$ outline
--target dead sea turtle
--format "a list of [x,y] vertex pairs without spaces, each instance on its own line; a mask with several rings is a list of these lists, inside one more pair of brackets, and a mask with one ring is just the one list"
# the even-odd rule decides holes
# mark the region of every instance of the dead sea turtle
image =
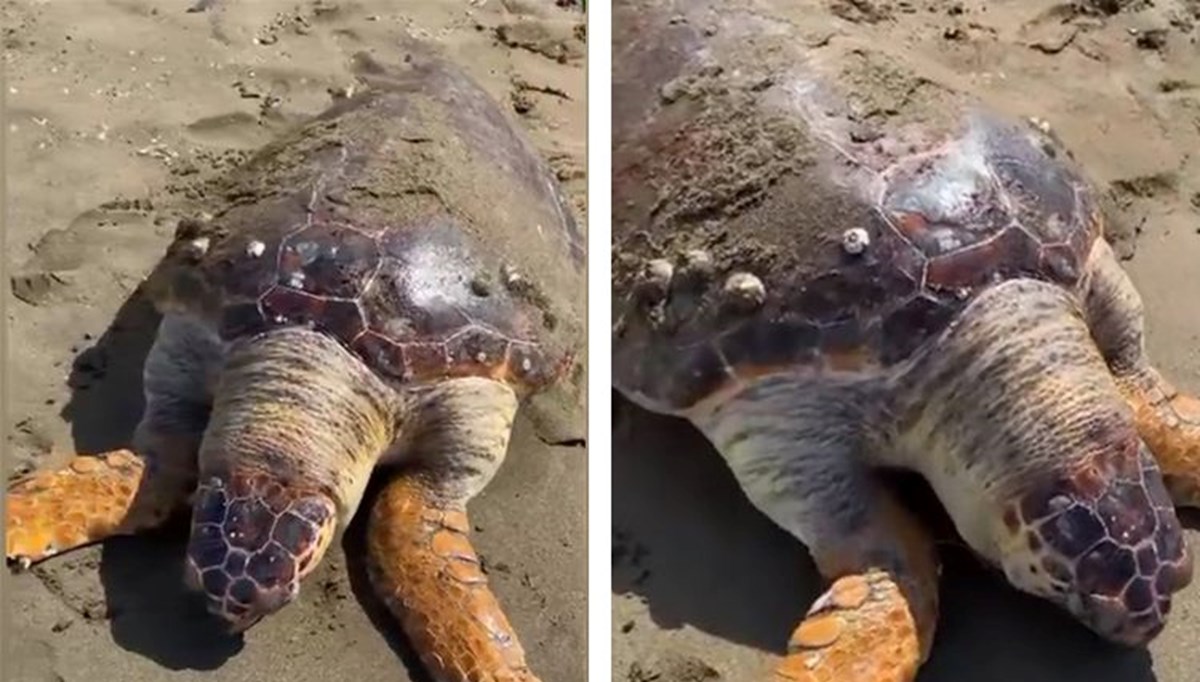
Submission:
[[621,393],[648,410],[689,418],[722,454],[752,504],[806,545],[829,586],[791,637],[778,679],[849,682],[911,682],[930,649],[936,620],[939,564],[928,530],[902,505],[880,472],[899,468],[924,476],[968,545],[1017,587],[1064,607],[1104,638],[1130,645],[1144,645],[1163,628],[1173,594],[1190,582],[1193,564],[1172,504],[1200,506],[1200,402],[1177,392],[1153,368],[1144,351],[1141,300],[1105,240],[1097,194],[1060,143],[1042,127],[993,113],[869,40],[838,35],[821,48],[808,48],[799,27],[825,11],[815,3],[705,2],[654,3],[624,0],[614,8],[614,377]]
[[582,338],[583,239],[551,170],[487,95],[456,68],[428,55],[391,70],[360,54],[356,64],[369,87],[263,149],[213,189],[224,201],[210,221],[185,221],[146,288],[165,315],[144,367],[145,411],[129,450],[76,457],[62,469],[39,471],[10,485],[6,501],[6,555],[25,564],[92,542],[157,526],[192,499],[192,524],[186,564],[188,582],[204,593],[210,610],[240,631],[293,600],[336,533],[354,515],[373,469],[385,468],[387,480],[369,512],[367,547],[371,582],[403,626],[428,671],[439,681],[533,680],[520,645],[490,590],[468,538],[466,503],[487,484],[503,460],[519,399],[556,382],[571,380]]

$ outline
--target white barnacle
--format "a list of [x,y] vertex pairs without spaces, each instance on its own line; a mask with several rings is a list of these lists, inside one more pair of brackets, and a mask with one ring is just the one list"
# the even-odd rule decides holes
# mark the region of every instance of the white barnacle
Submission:
[[506,264],[501,267],[501,275],[506,285],[512,287],[519,284],[523,279],[519,273],[511,266]]
[[210,239],[207,237],[199,237],[189,241],[186,248],[188,254],[193,257],[200,257],[207,253],[210,245]]
[[528,358],[524,358],[521,364],[522,370],[527,372],[531,370],[532,366],[531,360]]
[[296,271],[290,274],[288,283],[290,287],[298,289],[304,289],[305,275],[303,271]]
[[256,258],[261,256],[265,251],[265,243],[257,240],[252,240],[247,244],[246,251],[247,255]]
[[477,362],[482,364],[487,361],[487,356],[485,352],[481,351],[476,354],[475,358]]
[[671,262],[665,259],[654,259],[647,262],[644,269],[643,276],[646,282],[656,287],[661,287],[665,289],[669,285],[674,273],[674,267]]
[[685,253],[684,258],[686,267],[690,269],[708,269],[712,267],[713,261],[712,257],[708,251],[700,249],[692,249]]
[[645,263],[636,286],[636,290],[644,302],[653,306],[657,306],[665,300],[670,289],[671,281],[674,274],[674,267],[671,262],[664,259],[654,259]]
[[864,252],[870,244],[870,237],[868,232],[862,228],[852,228],[845,231],[842,236],[842,247],[845,252],[852,255],[858,255]]
[[746,307],[756,307],[762,304],[766,297],[765,286],[761,279],[753,274],[744,272],[735,272],[726,279],[723,289],[726,296],[730,301]]

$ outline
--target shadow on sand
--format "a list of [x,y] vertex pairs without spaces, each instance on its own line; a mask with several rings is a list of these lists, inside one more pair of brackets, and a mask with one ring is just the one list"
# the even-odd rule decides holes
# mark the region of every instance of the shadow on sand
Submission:
[[[778,654],[783,653],[788,635],[821,590],[820,580],[803,546],[758,513],[743,496],[722,460],[687,422],[651,415],[614,395],[613,502],[614,528],[614,593],[636,595],[645,601],[656,625],[669,630],[689,625],[730,641]],[[1009,682],[1058,682],[1065,679],[1087,679],[1096,682],[1155,682],[1149,652],[1107,645],[1050,604],[1016,592],[960,549],[947,547],[942,553],[945,562],[941,616],[935,650],[919,677],[920,682]]]
[[[243,648],[241,638],[228,635],[217,621],[207,615],[200,599],[187,591],[182,579],[186,520],[179,519],[160,530],[135,537],[114,538],[102,544],[100,571],[114,641],[123,648],[151,659],[168,669],[213,670]],[[61,415],[70,422],[76,450],[85,453],[97,453],[128,446],[143,409],[142,366],[153,341],[160,317],[139,289],[127,298],[104,333],[75,359],[68,382],[73,392]]]

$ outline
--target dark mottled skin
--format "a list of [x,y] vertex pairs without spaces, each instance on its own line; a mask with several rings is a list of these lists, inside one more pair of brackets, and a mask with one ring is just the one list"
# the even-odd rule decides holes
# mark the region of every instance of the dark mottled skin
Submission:
[[[846,102],[856,72],[839,73],[827,64],[810,63],[801,46],[783,36],[744,40],[739,31],[770,27],[771,21],[730,10],[716,19],[703,12],[704,3],[686,2],[660,14],[627,2],[615,46],[614,117],[614,240],[615,370],[618,383],[658,408],[684,410],[736,376],[755,375],[781,366],[833,364],[851,369],[900,363],[942,330],[979,292],[1004,279],[1026,276],[1074,287],[1101,223],[1087,186],[1057,143],[1034,127],[993,117],[945,93],[944,108],[913,122],[855,115]],[[731,272],[750,272],[762,281],[767,297],[760,307],[747,310],[721,305],[721,285]],[[641,265],[653,257],[675,262],[677,275],[665,295],[637,296]],[[863,255],[849,255],[840,246],[843,231],[864,228],[872,241]],[[714,268],[696,277],[682,260],[689,248],[710,252]],[[809,80],[822,84],[801,95],[793,90]],[[660,94],[681,87],[688,93],[675,99]],[[664,26],[664,17],[688,16]]]
[[[434,60],[393,75],[362,55],[359,69],[372,86],[261,151],[220,188],[233,206],[217,214],[210,224],[188,223],[180,229],[171,264],[185,266],[167,272],[167,296],[216,320],[223,339],[232,340],[288,325],[328,331],[384,375],[403,382],[472,375],[505,379],[519,388],[541,388],[560,374],[575,353],[583,322],[570,314],[570,296],[581,287],[585,241],[550,170],[486,94],[459,72]],[[210,240],[205,256],[187,263],[187,244],[202,236]]]

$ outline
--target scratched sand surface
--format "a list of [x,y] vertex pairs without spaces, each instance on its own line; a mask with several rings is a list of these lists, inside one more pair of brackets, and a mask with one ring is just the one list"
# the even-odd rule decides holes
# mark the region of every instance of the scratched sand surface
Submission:
[[[1135,240],[1123,245],[1129,268],[1146,301],[1150,350],[1162,369],[1181,386],[1200,392],[1200,2],[1172,0],[1073,3],[1123,6],[1114,16],[1082,16],[1051,0],[1023,0],[947,2],[822,1],[826,16],[803,18],[809,26],[824,24],[829,32],[865,32],[953,70],[976,91],[1014,113],[1048,120],[1097,179],[1115,190],[1129,225],[1141,228]],[[749,507],[716,454],[685,424],[653,417],[622,403],[616,412],[614,456],[614,678],[631,682],[762,681],[819,587],[805,550]],[[958,553],[948,556],[943,616],[936,649],[919,682],[1152,682],[1200,681],[1200,584],[1194,584],[1175,601],[1171,624],[1146,653],[1108,648],[1052,608],[1013,592]],[[863,8],[884,10],[878,23],[865,22]],[[1188,538],[1200,548],[1200,534],[1192,530]],[[835,19],[829,7],[848,19]]]
[[[329,91],[353,85],[346,58],[362,48],[398,58],[391,46],[402,30],[438,43],[488,89],[549,158],[581,210],[585,194],[584,15],[555,6],[554,0],[292,1],[207,0],[188,12],[192,0],[23,0],[0,3],[7,74],[8,266],[13,279],[8,301],[10,414],[7,471],[56,460],[72,450],[97,451],[124,444],[140,406],[138,358],[146,352],[153,321],[141,304],[126,301],[166,243],[174,226],[154,223],[154,211],[133,200],[212,172],[234,152],[255,149],[291,120],[318,112],[330,101]],[[425,679],[406,666],[404,644],[362,588],[360,565],[338,547],[303,588],[298,602],[256,627],[240,643],[219,637],[179,585],[185,528],[147,538],[117,541],[49,561],[35,572],[8,578],[7,679],[34,682],[117,680],[327,680]],[[519,422],[508,462],[490,488],[472,506],[477,545],[487,561],[494,585],[525,643],[534,669],[553,682],[585,679],[585,450],[545,444],[527,420]],[[583,434],[579,415],[556,432]]]

